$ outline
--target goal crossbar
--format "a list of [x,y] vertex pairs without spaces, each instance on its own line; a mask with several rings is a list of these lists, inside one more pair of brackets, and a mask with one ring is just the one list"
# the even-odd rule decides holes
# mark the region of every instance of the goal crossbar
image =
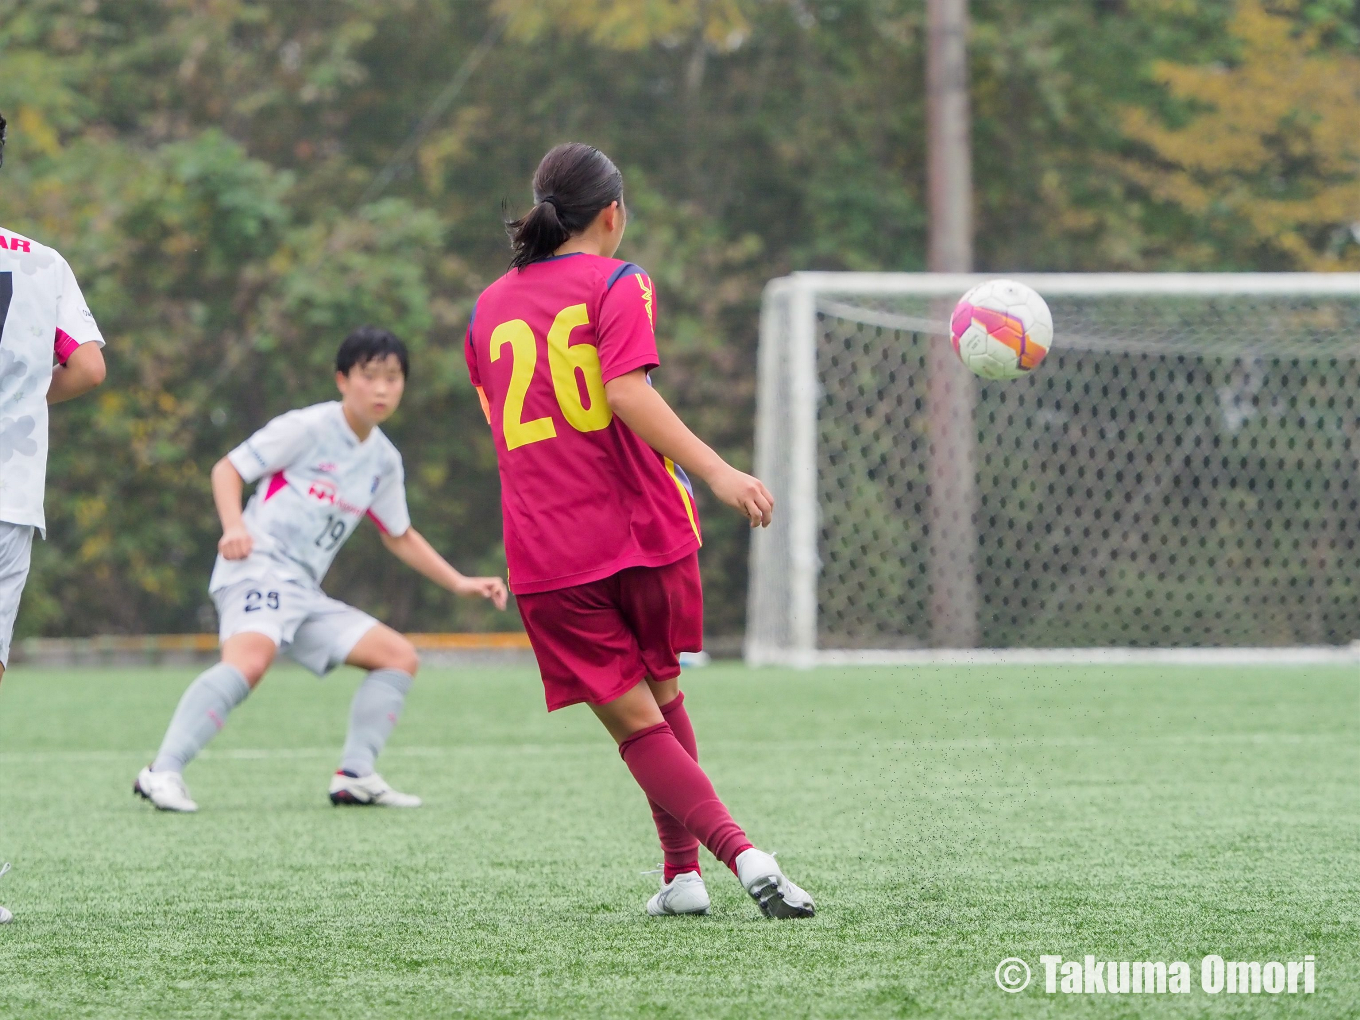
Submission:
[[[1174,296],[1301,295],[1354,297],[1360,294],[1360,273],[1018,273],[1005,276],[1030,286],[1047,297],[1130,295]],[[989,279],[997,279],[999,274],[813,272],[797,272],[767,284],[767,294],[801,290],[814,294],[879,295],[883,294],[957,298],[970,288]]]

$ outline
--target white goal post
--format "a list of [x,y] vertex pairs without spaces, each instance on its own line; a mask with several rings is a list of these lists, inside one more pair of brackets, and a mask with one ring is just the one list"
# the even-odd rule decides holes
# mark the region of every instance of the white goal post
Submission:
[[946,325],[952,305],[985,275],[809,273],[773,280],[765,290],[760,326],[755,467],[776,498],[775,524],[752,534],[745,655],[750,664],[945,661],[1069,661],[1082,649],[1106,648],[1111,658],[1160,660],[1184,650],[1191,661],[1256,661],[1273,656],[1310,661],[1353,659],[1360,632],[1360,274],[1013,274],[1043,295],[1053,311],[1056,341],[1046,361],[1027,378],[1006,382],[977,381],[954,358]]

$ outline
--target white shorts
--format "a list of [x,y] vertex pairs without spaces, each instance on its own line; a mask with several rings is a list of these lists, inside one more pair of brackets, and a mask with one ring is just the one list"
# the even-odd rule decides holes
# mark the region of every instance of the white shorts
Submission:
[[256,632],[271,638],[280,650],[317,675],[322,676],[343,663],[358,642],[378,621],[370,615],[326,595],[319,590],[291,581],[261,579],[238,582],[211,593],[219,615],[219,637],[222,642],[241,632]]
[[0,667],[7,665],[21,596],[29,572],[34,528],[28,525],[17,525],[0,521]]

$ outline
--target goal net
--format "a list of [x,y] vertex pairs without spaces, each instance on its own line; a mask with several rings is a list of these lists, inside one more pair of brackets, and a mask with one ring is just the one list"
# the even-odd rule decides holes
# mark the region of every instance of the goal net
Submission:
[[949,346],[947,320],[954,301],[983,277],[963,275],[799,273],[768,285],[761,318],[755,468],[777,498],[775,524],[753,535],[745,654],[754,663],[911,659],[912,648],[1177,648],[1345,645],[1360,633],[1360,274],[1018,275],[1048,300],[1055,324],[1054,348],[1039,369],[1021,380],[988,383],[965,372]]

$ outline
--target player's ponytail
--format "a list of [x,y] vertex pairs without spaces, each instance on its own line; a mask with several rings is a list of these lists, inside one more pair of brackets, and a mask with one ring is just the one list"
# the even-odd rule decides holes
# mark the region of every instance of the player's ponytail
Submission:
[[505,223],[514,254],[511,265],[518,269],[551,256],[558,247],[587,228],[600,211],[616,201],[622,202],[622,176],[610,159],[597,149],[583,143],[567,143],[555,147],[544,156],[533,178],[534,207],[524,217]]

